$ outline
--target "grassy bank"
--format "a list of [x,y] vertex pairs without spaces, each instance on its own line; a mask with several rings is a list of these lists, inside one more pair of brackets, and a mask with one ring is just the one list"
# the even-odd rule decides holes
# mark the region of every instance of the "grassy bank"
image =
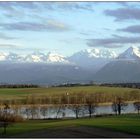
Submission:
[[[112,116],[108,117],[92,118],[91,119],[87,118],[78,119],[68,120],[30,120],[20,123],[14,124],[8,127],[7,131],[7,135],[9,136],[16,135],[16,134],[28,132],[43,129],[47,129],[51,128],[51,129],[55,128],[56,129],[68,127],[73,126],[86,126],[93,127],[108,128],[113,130],[125,132],[135,134],[139,134],[140,136],[140,116],[135,114],[136,115],[132,114],[130,115]],[[3,130],[1,129],[0,129],[1,131]]]

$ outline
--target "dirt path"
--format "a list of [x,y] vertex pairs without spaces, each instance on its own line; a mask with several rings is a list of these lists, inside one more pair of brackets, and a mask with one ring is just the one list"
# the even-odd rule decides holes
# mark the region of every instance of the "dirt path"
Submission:
[[114,131],[109,129],[100,128],[90,127],[81,126],[79,127],[70,127],[66,128],[54,129],[41,130],[28,133],[21,134],[16,136],[13,137],[15,138],[140,138],[140,136],[121,132]]

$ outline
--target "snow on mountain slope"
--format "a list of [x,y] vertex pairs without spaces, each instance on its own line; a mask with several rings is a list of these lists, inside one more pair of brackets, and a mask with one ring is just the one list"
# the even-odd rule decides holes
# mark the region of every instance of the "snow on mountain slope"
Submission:
[[64,56],[54,53],[50,53],[50,52],[47,54],[42,53],[38,52],[36,52],[34,53],[22,56],[21,56],[17,54],[13,53],[8,54],[4,60],[7,61],[19,62],[23,62],[27,63],[25,62],[32,63],[68,63],[68,62]]
[[6,53],[0,53],[0,61],[5,61],[8,54]]
[[89,49],[83,50],[79,52],[74,54],[74,55],[71,56],[71,58],[76,59],[80,59],[81,57],[88,58],[116,58],[117,56],[117,54],[113,51],[111,51],[107,49],[99,49],[93,48],[95,49]]
[[46,54],[45,53],[37,52],[26,55],[21,55],[14,53],[0,53],[0,61],[13,62],[17,62],[40,63],[44,63],[61,64],[59,63],[66,64],[74,64],[79,66],[91,68],[98,69],[100,68],[109,62],[116,59],[117,57],[117,60],[139,60],[140,58],[140,48],[136,47],[131,47],[126,50],[126,51],[122,53],[118,56],[115,52],[108,49],[98,49],[96,48],[83,50],[72,55],[73,56],[67,57],[66,57],[56,53],[52,53],[50,52]]
[[37,52],[31,54],[25,55],[19,55],[15,53],[9,52],[11,53],[2,53],[1,51],[0,56],[0,61],[11,62],[16,62],[20,63],[18,62],[24,63],[22,62],[27,63],[60,63],[58,64],[63,63],[69,63],[69,62],[64,56],[54,53],[49,52],[48,54]]
[[70,57],[69,56],[69,61],[82,67],[84,67],[88,69],[96,71],[98,70],[109,62],[113,60],[117,57],[117,54],[115,52],[105,49],[97,49],[93,48],[95,49],[87,49],[83,51],[81,51],[77,53],[76,53]]
[[50,63],[69,63],[68,59],[67,61],[66,58],[64,56],[54,53],[49,52],[47,55],[47,62]]
[[107,50],[95,49],[89,49],[81,51],[77,53],[76,53],[70,57],[65,57],[61,55],[56,53],[52,53],[50,52],[46,54],[44,53],[36,52],[31,54],[25,55],[19,55],[14,53],[10,53],[6,55],[2,54],[0,54],[0,61],[12,62],[31,63],[38,63],[55,64],[67,64],[72,65],[79,66],[86,69],[96,70],[96,71],[106,64],[106,63],[110,62],[110,60],[114,59],[117,55],[113,52],[106,49]]
[[129,60],[134,59],[140,59],[140,48],[136,47],[131,47],[129,48],[124,52],[118,56],[118,59],[125,59]]
[[4,61],[17,62],[23,62],[23,57],[15,53],[10,52],[9,54],[8,52],[8,56],[7,54],[4,60],[3,58]]
[[116,58],[117,56],[117,54],[113,51],[112,51],[105,49],[89,49],[91,50],[87,50],[87,51],[89,55],[89,57],[96,58]]
[[24,61],[27,62],[47,62],[47,56],[44,54],[39,52],[37,53],[30,54],[26,56],[25,55]]

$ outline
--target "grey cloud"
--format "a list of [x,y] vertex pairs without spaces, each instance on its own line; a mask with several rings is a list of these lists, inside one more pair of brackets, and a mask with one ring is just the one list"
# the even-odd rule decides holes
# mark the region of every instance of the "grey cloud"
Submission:
[[52,2],[46,1],[43,2],[39,1],[41,2],[37,1],[39,2],[27,1],[28,2],[24,1],[26,2],[20,1],[16,2],[0,2],[0,7],[4,9],[4,7],[7,9],[11,8],[12,10],[15,7],[20,7],[30,9],[40,9],[40,5],[42,8],[46,8],[47,11],[47,9],[50,10],[55,10],[59,9],[64,10],[93,10],[93,8],[92,3],[88,2],[62,2],[64,1],[60,2],[54,2],[56,1]]
[[69,10],[88,10],[93,11],[93,8],[92,3],[88,2],[58,2],[57,4],[57,8]]
[[30,2],[26,2],[20,1],[22,2],[14,2],[15,4],[15,6],[17,6],[29,9],[37,9],[38,7],[37,2],[29,1]]
[[118,1],[120,2],[115,2],[118,4],[122,6],[126,6],[125,7],[129,6],[129,3],[125,1]]
[[5,49],[3,48],[8,49],[10,49],[13,48],[11,49],[16,48],[22,47],[14,44],[0,44],[0,48],[1,48]]
[[118,29],[118,31],[120,31],[132,33],[140,33],[140,25],[132,25],[134,26],[129,26],[125,28],[121,29]]
[[28,17],[32,15],[30,14],[33,14],[33,12],[35,13],[39,13],[40,9],[39,11],[39,7],[38,9],[37,6],[35,6],[34,2],[27,2],[29,3],[25,2],[13,2],[9,1],[11,2],[0,2],[0,14],[3,16],[7,18],[18,19],[24,18],[28,16]]
[[12,2],[7,2],[1,1],[0,4],[0,9],[11,11],[15,9],[14,8],[12,5]]
[[46,9],[47,10],[61,10],[65,11],[68,10],[66,11],[77,10],[88,10],[92,11],[91,10],[93,11],[93,7],[92,3],[88,2],[65,2],[67,1],[63,2],[65,1],[55,2],[56,1],[52,2],[49,2],[46,1],[42,2],[38,2],[34,3],[39,6],[38,7],[42,6],[41,7]]
[[51,20],[46,23],[40,23],[28,22],[24,22],[8,23],[2,23],[1,22],[0,27],[7,30],[12,30],[27,31],[64,31],[71,30],[69,29],[71,28],[66,25],[62,23],[58,22],[52,20],[51,22]]
[[140,37],[126,37],[118,36],[114,36],[110,38],[96,39],[88,39],[87,41],[87,45],[91,47],[99,47],[114,48],[122,47],[126,44],[133,44],[140,43]]
[[92,34],[90,33],[84,32],[80,32],[81,35],[88,36]]
[[0,14],[5,17],[12,18],[19,18],[24,17],[25,14],[23,10],[19,10],[14,7],[11,3],[12,2],[0,2]]
[[9,1],[5,2],[4,1],[0,2],[0,14],[5,17],[8,18],[16,20],[21,20],[23,18],[31,18],[31,17],[36,20],[36,17],[35,19],[34,15],[38,15],[39,16],[43,14],[41,13],[46,13],[45,16],[48,17],[48,14],[52,14],[50,13],[55,11],[60,12],[64,12],[68,11],[72,12],[83,11],[94,11],[93,8],[93,4],[89,2],[59,2],[39,1],[38,2],[34,1],[16,1],[18,2]]
[[115,17],[116,21],[128,20],[131,19],[140,20],[140,9],[138,8],[117,8],[119,9],[111,10],[105,10],[104,13],[109,16]]
[[32,1],[28,2],[25,2],[21,1],[17,2],[7,1],[8,2],[1,1],[0,4],[0,8],[7,9],[5,10],[12,9],[12,10],[16,7],[21,7],[30,9],[34,9],[38,7],[36,3]]
[[11,37],[3,33],[0,33],[0,39],[10,40],[15,39],[17,38],[15,37]]

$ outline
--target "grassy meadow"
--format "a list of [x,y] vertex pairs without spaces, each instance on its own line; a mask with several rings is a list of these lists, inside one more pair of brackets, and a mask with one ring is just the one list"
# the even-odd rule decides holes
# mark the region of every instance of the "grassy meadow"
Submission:
[[[51,128],[52,129],[56,128],[55,129],[71,127],[83,126],[94,127],[104,128],[108,128],[112,130],[118,131],[135,134],[139,134],[140,136],[140,116],[135,114],[131,114],[127,115],[113,116],[94,118],[90,118],[92,119],[85,118],[68,120],[30,120],[20,123],[17,123],[12,125],[7,128],[7,137],[8,135],[10,136],[22,133],[28,133],[32,131],[45,129],[46,130]],[[0,131],[2,132],[3,130],[1,127]]]
[[93,93],[100,94],[105,94],[107,96],[112,95],[119,96],[123,95],[128,96],[132,96],[130,95],[136,96],[140,95],[140,89],[128,88],[114,87],[110,87],[92,86],[80,86],[78,87],[57,87],[39,88],[0,88],[0,100],[2,100],[9,99],[7,100],[14,99],[24,99],[28,96],[33,95],[34,97],[43,96],[53,96],[66,95],[64,94],[69,93],[69,95],[73,95],[88,94],[95,94]]

